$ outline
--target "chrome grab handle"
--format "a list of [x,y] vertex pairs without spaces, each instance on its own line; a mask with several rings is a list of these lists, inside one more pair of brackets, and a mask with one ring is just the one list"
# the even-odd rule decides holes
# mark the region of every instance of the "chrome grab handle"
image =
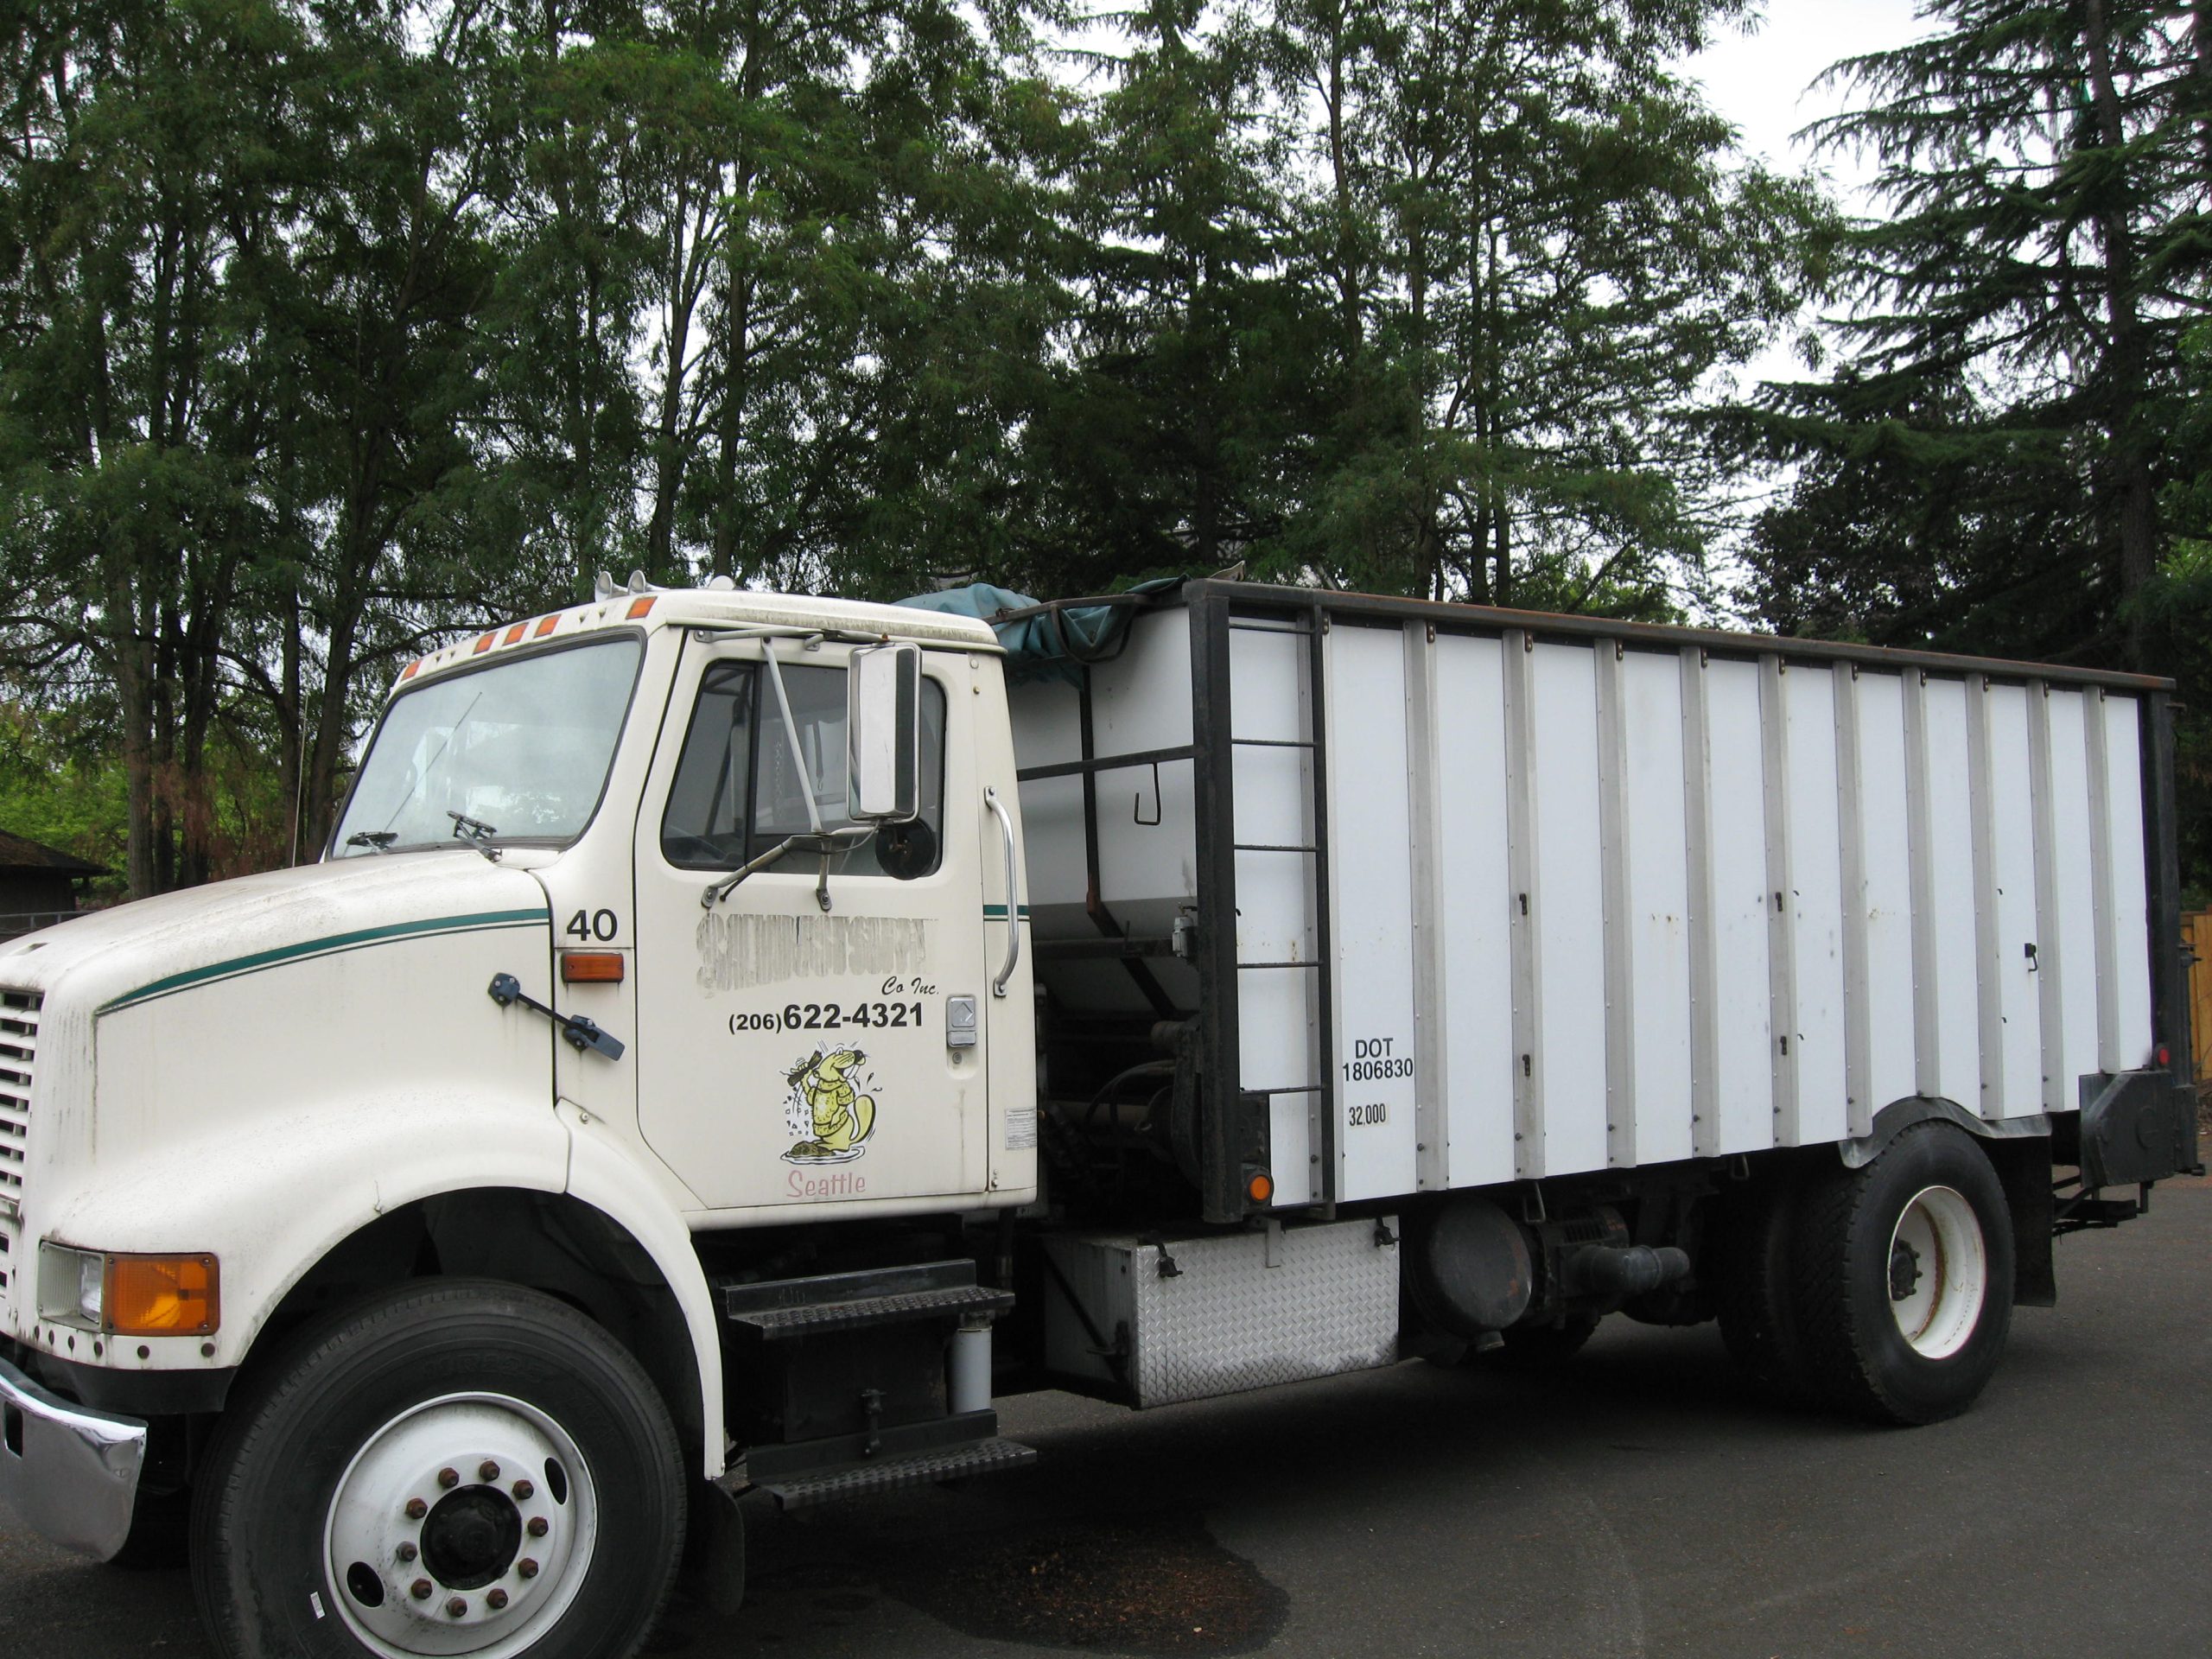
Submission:
[[1020,946],[1019,925],[1020,907],[1020,870],[1017,856],[1014,831],[1011,816],[993,786],[986,786],[984,792],[987,806],[998,820],[1002,833],[1007,869],[1007,948],[1004,963],[992,985],[994,997],[1003,998],[1007,994],[1006,987],[1018,963]]

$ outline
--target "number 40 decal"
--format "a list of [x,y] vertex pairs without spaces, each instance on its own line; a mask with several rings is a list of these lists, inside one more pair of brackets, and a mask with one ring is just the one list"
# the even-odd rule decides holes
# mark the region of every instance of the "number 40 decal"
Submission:
[[611,909],[601,908],[588,913],[580,907],[563,928],[565,934],[578,939],[594,939],[601,942],[613,941],[616,937],[620,927],[619,918]]

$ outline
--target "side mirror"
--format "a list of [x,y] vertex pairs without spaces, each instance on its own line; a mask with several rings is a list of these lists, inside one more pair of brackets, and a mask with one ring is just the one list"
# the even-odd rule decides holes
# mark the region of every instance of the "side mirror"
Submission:
[[849,818],[857,823],[899,823],[915,819],[919,814],[921,649],[910,643],[866,647],[852,652],[848,677]]

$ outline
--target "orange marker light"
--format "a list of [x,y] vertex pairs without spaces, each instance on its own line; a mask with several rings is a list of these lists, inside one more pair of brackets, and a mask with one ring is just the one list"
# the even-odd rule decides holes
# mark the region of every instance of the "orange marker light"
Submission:
[[496,638],[496,632],[486,632],[475,642],[473,650],[473,654],[480,654],[491,647]]
[[1271,1200],[1274,1189],[1271,1175],[1267,1171],[1256,1171],[1249,1177],[1246,1188],[1247,1196],[1251,1204],[1264,1205]]
[[105,1324],[117,1335],[203,1335],[213,1333],[219,1325],[219,1269],[214,1255],[121,1255],[108,1257],[103,1305]]
[[646,616],[653,607],[655,601],[652,596],[635,598],[627,608],[626,616],[628,620],[637,620]]
[[414,677],[422,665],[422,659],[416,659],[409,664],[399,677],[403,682]]
[[518,622],[507,631],[503,644],[511,645],[519,641],[523,637],[528,626],[526,622]]
[[560,620],[559,613],[545,616],[537,625],[533,638],[542,638],[553,631],[557,626]]
[[625,976],[625,959],[620,952],[563,951],[561,955],[562,980],[565,983],[620,983]]

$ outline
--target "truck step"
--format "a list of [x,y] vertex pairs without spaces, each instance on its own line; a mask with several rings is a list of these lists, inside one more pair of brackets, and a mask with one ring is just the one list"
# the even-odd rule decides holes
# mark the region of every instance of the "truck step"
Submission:
[[777,1339],[938,1317],[957,1318],[973,1312],[996,1314],[1014,1306],[1013,1294],[976,1286],[879,1296],[842,1302],[803,1305],[728,1314],[731,1323],[758,1332],[764,1338]]
[[760,1489],[773,1495],[780,1508],[788,1509],[870,1496],[957,1478],[1007,1471],[1033,1461],[1038,1454],[1034,1448],[1002,1438],[995,1437],[954,1446],[779,1477],[759,1484]]

